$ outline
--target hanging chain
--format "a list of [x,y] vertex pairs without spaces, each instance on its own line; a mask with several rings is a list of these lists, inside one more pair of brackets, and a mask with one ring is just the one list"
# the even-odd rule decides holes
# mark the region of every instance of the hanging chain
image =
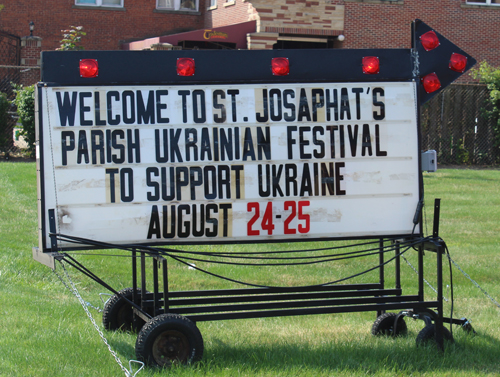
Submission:
[[[109,351],[116,361],[124,373],[126,377],[135,377],[144,367],[144,363],[134,360],[130,360],[129,363],[130,370],[127,370],[123,365],[117,353],[113,350],[90,312],[88,308],[89,305],[83,299],[79,293],[75,285],[71,279],[65,266],[61,260],[60,263],[71,286],[71,287],[67,284],[63,278],[59,275],[54,268],[54,271],[58,277],[69,290],[76,296],[86,313],[91,322]],[[141,365],[139,369],[134,373],[132,371],[132,363],[137,363]]]
[[[107,340],[94,319],[88,308],[89,306],[100,312],[103,311],[99,308],[94,306],[88,302],[85,302],[79,293],[75,285],[71,279],[65,266],[62,261],[59,261],[71,286],[68,285],[63,278],[59,275],[55,269],[53,270],[66,288],[76,296],[94,327],[111,354],[114,358],[124,373],[126,377],[135,377],[144,367],[144,363],[134,360],[129,360],[129,366],[130,370],[126,370],[116,352],[112,349]],[[53,180],[55,192],[55,205],[57,224],[57,230],[60,230],[59,217],[57,213],[58,207],[57,186],[55,170],[54,152],[51,147],[51,159],[53,171],[54,171]],[[52,143],[52,131],[51,127],[48,94],[48,89],[45,85],[45,93],[46,101],[49,132],[49,138]],[[136,363],[140,365],[140,367],[134,374],[132,370],[132,363]]]
[[[403,256],[402,255],[403,260],[412,268],[417,275],[418,275],[418,272],[416,268]],[[424,278],[424,282],[437,294],[438,294],[437,290]],[[444,296],[443,295],[443,299],[447,302],[450,301]]]
[[451,263],[453,263],[462,274],[466,277],[479,289],[499,308],[500,308],[500,304],[490,295],[481,287],[480,288],[479,284],[475,281],[464,271],[462,269],[456,262],[452,260],[449,254],[447,254],[448,258],[449,259]]

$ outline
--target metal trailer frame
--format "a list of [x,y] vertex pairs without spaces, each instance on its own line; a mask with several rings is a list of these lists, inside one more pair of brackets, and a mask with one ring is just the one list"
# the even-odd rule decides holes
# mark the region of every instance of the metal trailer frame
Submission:
[[[443,257],[446,247],[439,235],[440,200],[436,199],[434,207],[433,237],[423,239],[421,229],[419,234],[387,235],[379,239],[379,281],[372,284],[340,284],[302,288],[291,287],[279,288],[255,288],[190,291],[170,291],[168,284],[168,267],[166,258],[139,247],[132,251],[132,289],[126,294],[117,291],[72,257],[57,246],[56,212],[40,203],[41,214],[48,210],[48,225],[45,216],[39,215],[40,229],[50,228],[47,236],[41,232],[39,248],[33,248],[33,258],[55,269],[55,260],[63,260],[114,293],[115,300],[125,304],[125,318],[118,319],[123,324],[131,318],[129,325],[138,330],[146,322],[139,334],[136,349],[139,357],[154,365],[166,365],[176,359],[186,362],[200,360],[203,347],[201,335],[195,326],[195,322],[234,319],[372,311],[385,321],[375,321],[381,331],[397,335],[401,317],[405,316],[423,319],[427,326],[434,326],[432,333],[438,346],[443,351],[445,332],[443,323],[460,324],[466,329],[472,329],[466,319],[445,318],[443,312]],[[251,83],[296,82],[297,77],[307,77],[309,82],[367,82],[416,81],[429,72],[438,72],[443,88],[463,73],[452,72],[439,61],[449,59],[450,54],[458,52],[468,58],[467,69],[474,65],[475,60],[439,34],[441,45],[438,51],[425,52],[418,42],[420,35],[433,30],[418,19],[412,25],[412,49],[309,51],[306,57],[301,51],[288,50],[298,64],[294,68],[294,76],[277,78],[269,75],[268,71],[252,65],[248,58],[250,53],[258,59],[268,59],[280,55],[280,51],[226,51],[222,52],[184,51],[157,51],[154,60],[148,52],[79,52],[43,52],[42,82],[39,86],[39,91],[45,86],[105,85],[111,83],[115,85],[168,85],[174,83]],[[400,260],[397,239],[410,238],[418,243],[418,293],[413,295],[402,295]],[[163,57],[174,58],[180,56],[202,57],[205,53],[210,57],[195,79],[178,78],[170,71],[164,69]],[[95,56],[105,66],[112,67],[115,63],[130,70],[130,75],[119,74],[118,69],[95,78],[91,83],[74,75],[69,68],[90,55]],[[437,298],[427,302],[424,297],[424,250],[436,253]],[[360,56],[378,55],[394,63],[376,75],[363,75],[358,67]],[[383,245],[389,240],[395,241],[395,288],[386,288]],[[162,363],[153,357],[154,339],[160,339],[166,346],[167,361]],[[146,259],[149,255],[153,257],[153,292],[147,291],[146,270]],[[322,70],[321,58],[326,54],[339,60],[340,69]],[[229,67],[225,70],[218,69],[230,57],[233,64],[248,69],[250,76],[240,77],[240,71]],[[426,93],[418,83],[417,107],[439,92]],[[422,200],[415,213],[414,224],[422,223]],[[399,311],[398,315],[381,317],[388,311]],[[419,175],[420,193],[423,199],[422,174]],[[150,64],[146,70],[142,64],[145,58]],[[42,169],[43,162],[38,161],[38,169]],[[44,107],[38,102],[39,113]],[[39,188],[42,196],[44,188],[42,184]],[[83,245],[72,250],[84,249]],[[47,247],[47,238],[51,247]]]
[[[444,327],[444,323],[460,325],[464,330],[473,331],[467,319],[457,319],[445,317],[443,311],[443,257],[446,247],[439,235],[440,199],[435,199],[433,231],[432,237],[424,240],[418,244],[418,293],[413,295],[404,295],[401,286],[401,273],[398,240],[392,240],[395,244],[395,288],[388,288],[385,284],[386,272],[382,245],[385,239],[380,238],[379,268],[379,281],[375,283],[355,284],[338,284],[326,286],[269,288],[256,288],[182,291],[170,291],[168,285],[168,266],[167,259],[143,250],[132,250],[132,295],[126,295],[114,289],[73,258],[65,253],[51,253],[50,257],[67,263],[110,291],[126,303],[132,323],[127,323],[121,318],[122,324],[138,330],[147,322],[163,314],[181,315],[196,324],[196,322],[257,318],[360,312],[376,312],[379,319],[388,311],[400,311],[397,315],[387,317],[379,331],[396,336],[403,330],[397,328],[401,325],[400,318],[404,316],[424,320],[426,328],[434,325],[433,335],[439,349],[444,351],[444,340],[449,338]],[[424,300],[424,250],[436,253],[437,295],[435,300]],[[146,258],[152,256],[152,292],[148,291]]]

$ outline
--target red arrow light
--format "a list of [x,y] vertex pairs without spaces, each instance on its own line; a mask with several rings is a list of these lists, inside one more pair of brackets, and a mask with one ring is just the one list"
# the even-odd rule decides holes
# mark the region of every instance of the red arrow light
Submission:
[[81,77],[86,78],[90,78],[97,77],[98,73],[98,63],[96,59],[82,59],[79,64],[80,76]]
[[449,68],[454,71],[461,73],[463,73],[465,70],[467,63],[467,57],[461,54],[456,53],[452,53],[450,60]]
[[180,76],[193,76],[195,72],[195,63],[194,59],[190,58],[178,58],[177,61],[177,74]]
[[363,73],[368,74],[378,74],[379,72],[379,66],[380,66],[379,62],[379,58],[374,56],[368,56],[362,58],[362,63]]
[[421,79],[423,85],[426,92],[427,93],[431,93],[436,91],[441,88],[441,84],[439,79],[435,73],[432,73],[425,76]]
[[425,33],[420,36],[420,40],[423,46],[426,51],[430,51],[436,48],[440,45],[439,39],[434,31],[433,32],[432,30]]
[[277,57],[272,59],[272,71],[273,75],[282,76],[288,75],[290,71],[288,58],[281,57]]

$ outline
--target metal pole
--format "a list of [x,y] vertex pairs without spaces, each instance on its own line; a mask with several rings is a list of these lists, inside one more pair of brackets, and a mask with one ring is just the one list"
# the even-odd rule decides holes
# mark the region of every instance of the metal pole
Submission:
[[141,308],[144,312],[145,311],[145,307],[144,302],[146,295],[146,265],[145,267],[146,262],[146,260],[145,262],[146,257],[144,252],[141,252]]
[[396,256],[395,261],[395,288],[400,290],[401,286],[401,274],[400,263],[401,259],[399,255],[400,253],[400,243],[397,241],[395,241],[395,252]]
[[133,301],[135,302],[137,287],[137,254],[136,249],[133,249],[132,252],[132,279],[133,297]]
[[423,259],[424,253],[424,245],[421,243],[418,247],[418,272],[419,272],[418,276],[419,280],[418,284],[419,288],[418,289],[418,294],[420,301],[424,301],[424,263]]
[[[442,256],[444,251],[442,246],[439,246],[436,251],[437,251],[437,286],[438,316],[435,322],[435,340],[438,347],[442,350],[444,350],[443,333],[443,286],[442,263]],[[440,199],[435,199],[434,212],[433,237],[438,239],[439,235],[440,204]]]
[[164,288],[163,286],[164,292],[164,313],[168,313],[169,311],[169,304],[168,283],[168,267],[167,260],[163,258],[162,262],[163,272],[163,282]]
[[[385,280],[384,259],[384,240],[381,238],[379,241],[379,266],[380,264],[379,271],[379,279],[380,289],[384,289],[385,285]],[[377,312],[377,317],[385,313],[385,310],[380,310],[378,311]]]
[[158,262],[155,256],[153,259],[153,279],[154,291],[153,296],[154,294],[153,301],[153,316],[156,316],[158,312],[160,306],[159,305],[159,284],[158,277],[159,279],[158,268]]

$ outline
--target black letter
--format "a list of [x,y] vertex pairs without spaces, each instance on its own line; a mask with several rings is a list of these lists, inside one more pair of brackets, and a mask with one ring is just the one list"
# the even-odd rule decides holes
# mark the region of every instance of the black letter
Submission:
[[[73,131],[62,131],[61,135],[61,139],[62,161],[62,166],[67,165],[67,151],[69,151],[74,150],[75,146],[74,133]],[[69,138],[69,142],[68,144],[67,138]]]
[[64,92],[64,98],[61,102],[61,92],[56,92],[58,106],[61,126],[66,126],[66,123],[68,120],[69,126],[74,126],[75,116],[77,98],[78,92],[72,92],[72,98],[70,101],[69,92]]
[[385,117],[385,106],[384,102],[380,101],[377,99],[377,95],[379,95],[383,98],[385,96],[383,88],[374,88],[372,92],[373,96],[373,104],[374,106],[378,106],[380,108],[378,113],[375,111],[373,111],[373,118],[376,120],[383,120]]

